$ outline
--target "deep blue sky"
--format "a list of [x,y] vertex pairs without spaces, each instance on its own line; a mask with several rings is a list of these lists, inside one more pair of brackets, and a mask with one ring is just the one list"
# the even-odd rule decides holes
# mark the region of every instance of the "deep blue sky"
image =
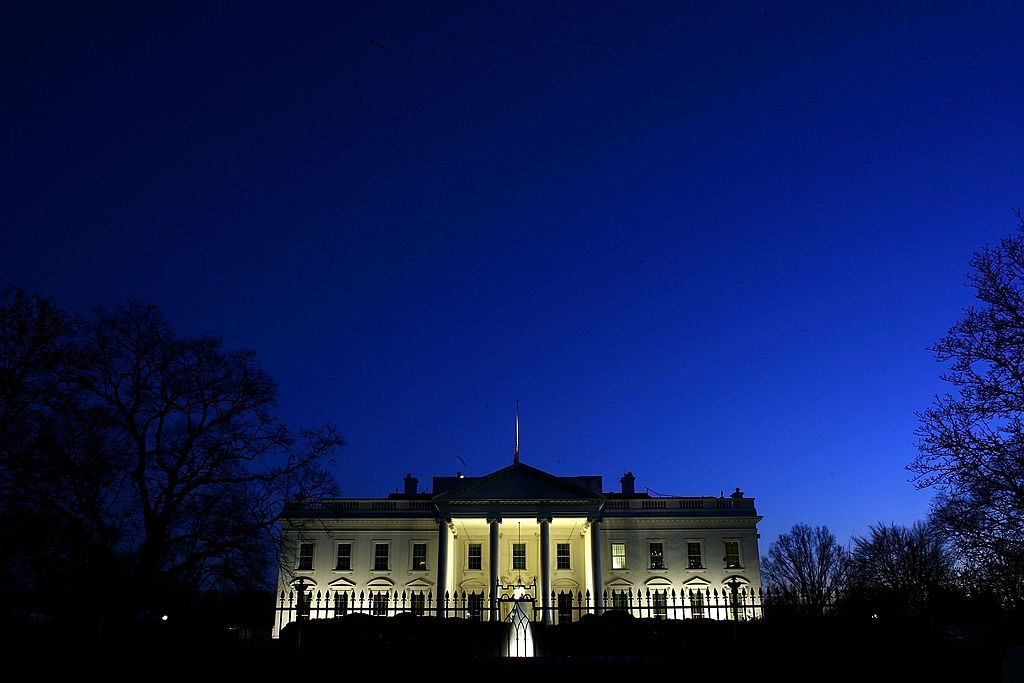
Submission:
[[295,426],[334,421],[348,441],[336,469],[345,495],[377,497],[397,488],[403,475],[483,474],[511,462],[514,400],[521,399],[523,461],[561,475],[602,474],[611,490],[627,468],[656,493],[711,496],[740,485],[763,513],[763,547],[797,521],[828,524],[843,542],[875,521],[910,522],[924,516],[931,493],[914,491],[904,467],[914,455],[915,415],[943,385],[929,347],[972,300],[963,278],[972,251],[1014,230],[1013,206],[1024,204],[1022,3],[625,2],[621,3],[208,3],[33,3],[5,3],[0,17],[1,109],[4,132],[0,280],[48,293],[76,312],[133,298],[160,303],[181,331],[222,334],[231,347],[254,348],[281,386],[281,414]]

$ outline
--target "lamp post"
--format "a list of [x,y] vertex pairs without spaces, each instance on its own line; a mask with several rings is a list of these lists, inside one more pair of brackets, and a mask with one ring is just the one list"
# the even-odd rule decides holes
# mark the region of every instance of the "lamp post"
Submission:
[[733,615],[733,621],[739,621],[739,598],[738,589],[742,582],[736,577],[731,577],[724,582],[730,590],[730,599]]

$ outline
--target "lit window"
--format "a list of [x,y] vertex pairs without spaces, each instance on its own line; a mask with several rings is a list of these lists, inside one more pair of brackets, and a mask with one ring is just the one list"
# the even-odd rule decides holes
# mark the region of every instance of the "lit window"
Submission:
[[698,541],[692,541],[687,543],[688,567],[690,569],[699,569],[703,568],[703,563],[701,543]]
[[665,569],[663,544],[659,542],[649,544],[650,569]]
[[427,544],[423,543],[413,543],[412,562],[412,566],[413,570],[423,571],[427,569]]
[[339,543],[337,547],[337,551],[336,570],[351,570],[351,553],[352,547],[350,543]]
[[512,547],[513,570],[526,570],[526,544],[518,543],[514,543]]
[[467,570],[482,570],[482,544],[468,544],[468,555]]
[[570,569],[570,543],[558,543],[556,547],[556,568],[560,570],[566,570]]
[[725,549],[725,562],[726,568],[732,569],[741,567],[739,541],[733,540],[724,541]]
[[611,543],[611,555],[612,561],[611,565],[612,569],[627,569],[626,543]]
[[299,551],[297,569],[300,570],[313,570],[313,564],[315,544],[314,542],[301,542],[299,546]]
[[374,571],[387,571],[389,568],[389,545],[385,543],[375,544],[374,561]]

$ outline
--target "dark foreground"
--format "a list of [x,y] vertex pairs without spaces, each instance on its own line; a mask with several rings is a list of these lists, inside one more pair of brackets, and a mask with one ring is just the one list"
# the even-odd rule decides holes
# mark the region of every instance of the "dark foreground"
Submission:
[[[93,645],[80,635],[31,627],[9,629],[5,636],[9,662],[20,662],[19,669],[47,681],[78,681],[95,676],[105,681],[238,681],[339,680],[355,676],[391,680],[486,676],[491,680],[522,680],[525,675],[548,681],[566,675],[641,680],[677,678],[714,681],[747,678],[761,682],[844,680],[899,681],[1024,681],[1024,640],[1024,632],[1018,624],[1002,623],[986,628],[937,627],[920,621],[858,622],[824,618],[776,619],[750,622],[670,621],[595,618],[563,626],[536,628],[537,658],[511,659],[497,656],[506,643],[501,624],[357,616],[324,622],[307,622],[299,628],[289,627],[279,641],[239,636],[237,632],[201,635],[161,624],[142,626],[117,635],[116,641]],[[1019,678],[1005,677],[1014,660],[1020,663]]]

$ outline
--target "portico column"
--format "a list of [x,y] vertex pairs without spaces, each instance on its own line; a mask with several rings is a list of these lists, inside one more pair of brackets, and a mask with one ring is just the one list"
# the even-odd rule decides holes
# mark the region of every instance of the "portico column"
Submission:
[[448,546],[449,526],[451,519],[443,514],[438,520],[439,529],[438,542],[438,550],[436,596],[437,600],[436,604],[438,617],[445,618],[445,604],[444,600],[446,591],[448,574]]
[[551,604],[551,573],[550,550],[550,531],[551,517],[543,517],[538,519],[540,526],[540,562],[541,570],[540,603],[543,608],[543,619],[546,624],[552,623]]
[[499,537],[501,518],[497,516],[490,516],[486,519],[489,526],[489,584],[491,616],[491,621],[497,621],[499,618],[498,605],[498,582],[500,561],[499,542]]
[[593,578],[593,601],[595,614],[599,614],[603,613],[603,601],[602,552],[601,536],[600,532],[601,524],[601,518],[591,518],[590,523],[592,564]]

